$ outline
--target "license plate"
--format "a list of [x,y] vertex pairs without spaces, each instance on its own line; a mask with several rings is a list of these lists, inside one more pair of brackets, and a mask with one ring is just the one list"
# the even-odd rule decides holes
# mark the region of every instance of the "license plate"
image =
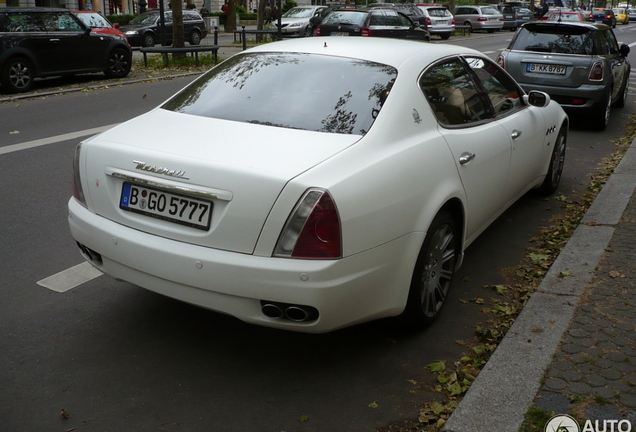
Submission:
[[210,226],[212,207],[212,202],[183,195],[170,193],[156,188],[125,182],[123,186],[119,205],[121,209],[167,221],[203,230],[208,230]]
[[349,36],[349,33],[345,32],[333,32],[332,31],[331,36]]
[[566,75],[566,66],[562,65],[539,64],[535,63],[529,63],[527,66],[527,72],[546,74],[562,75]]

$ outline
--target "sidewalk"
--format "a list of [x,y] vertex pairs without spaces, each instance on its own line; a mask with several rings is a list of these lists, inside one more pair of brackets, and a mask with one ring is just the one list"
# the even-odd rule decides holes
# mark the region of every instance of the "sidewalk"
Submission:
[[[542,282],[444,427],[446,432],[518,432],[529,407],[533,404],[559,414],[568,414],[584,420],[600,421],[598,431],[636,431],[636,198],[634,194],[636,183],[636,144],[635,140]],[[623,421],[620,430],[617,423],[604,425],[602,420]]]

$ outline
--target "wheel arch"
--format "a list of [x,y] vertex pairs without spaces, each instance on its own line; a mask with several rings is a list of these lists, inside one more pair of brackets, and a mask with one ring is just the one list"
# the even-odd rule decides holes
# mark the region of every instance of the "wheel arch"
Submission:
[[14,58],[23,57],[27,59],[31,63],[33,67],[34,77],[39,75],[39,65],[36,58],[27,50],[17,47],[17,48],[5,51],[0,57],[0,70],[4,69],[6,62]]

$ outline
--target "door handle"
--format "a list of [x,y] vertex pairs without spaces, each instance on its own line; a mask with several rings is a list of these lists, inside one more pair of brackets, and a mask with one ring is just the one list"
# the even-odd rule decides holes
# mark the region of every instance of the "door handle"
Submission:
[[512,139],[515,140],[521,136],[522,132],[517,130],[513,130],[513,132],[511,134]]
[[475,159],[476,155],[473,153],[465,152],[460,156],[459,161],[460,165],[464,165],[470,162]]

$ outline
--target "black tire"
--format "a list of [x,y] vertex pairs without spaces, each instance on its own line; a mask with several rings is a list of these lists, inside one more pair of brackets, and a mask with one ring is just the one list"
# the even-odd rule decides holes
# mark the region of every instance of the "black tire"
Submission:
[[9,59],[5,62],[0,73],[0,83],[6,92],[7,91],[13,93],[27,92],[33,87],[34,75],[34,69],[32,64],[28,59],[21,57],[17,57]]
[[414,270],[407,302],[404,312],[399,317],[401,324],[408,329],[415,330],[424,328],[436,319],[440,312],[448,295],[452,281],[459,254],[459,243],[458,232],[454,218],[447,211],[441,211],[432,221],[417,260]]
[[201,42],[201,33],[197,30],[193,30],[193,31],[190,36],[190,40],[189,41],[190,45],[199,45]]
[[109,78],[123,78],[127,76],[131,69],[132,57],[129,52],[128,52],[122,48],[116,48],[111,51],[108,57],[108,63],[107,67],[104,71],[105,75]]
[[614,104],[614,107],[619,108],[624,108],[627,98],[629,90],[629,76],[627,76],[623,85],[622,90],[617,100]]
[[563,125],[560,129],[554,144],[549,167],[547,174],[543,182],[537,190],[540,195],[552,195],[557,189],[561,179],[564,166],[567,143],[567,126]]
[[154,34],[150,33],[145,33],[142,37],[142,46],[145,47],[154,47],[156,43],[156,38]]
[[487,29],[487,32],[490,33],[494,33],[495,31],[495,29]]
[[611,89],[609,89],[603,97],[591,110],[590,122],[591,126],[594,130],[600,131],[604,131],[609,123],[609,119],[611,110]]

